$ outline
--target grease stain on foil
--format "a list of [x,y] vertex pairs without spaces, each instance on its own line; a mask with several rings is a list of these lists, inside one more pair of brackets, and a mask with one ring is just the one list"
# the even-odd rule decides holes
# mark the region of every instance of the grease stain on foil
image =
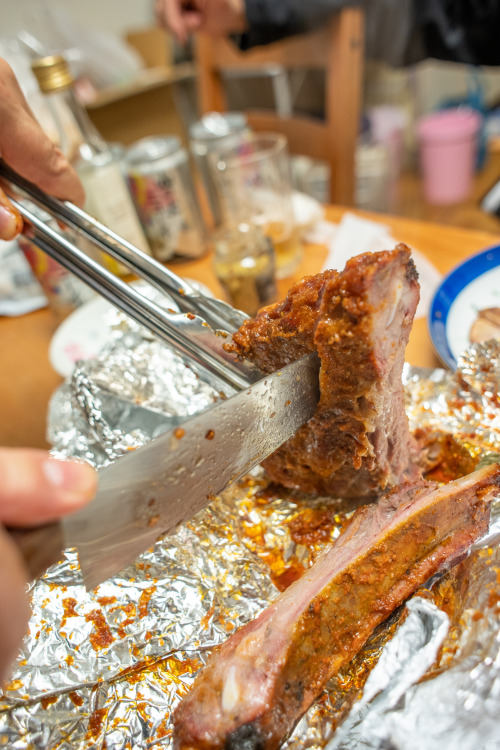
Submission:
[[[83,587],[75,551],[68,550],[63,561],[31,586],[33,610],[28,633],[12,679],[0,701],[0,734],[4,746],[39,750],[142,749],[173,747],[169,717],[211,652],[238,627],[254,617],[313,562],[322,549],[331,544],[352,515],[327,498],[308,498],[268,485],[258,469],[166,539],[162,539],[123,572],[89,593]],[[500,678],[500,554],[497,532],[492,528],[491,541],[443,576],[437,577],[379,627],[352,662],[332,680],[283,745],[287,750],[333,748],[375,748],[460,750],[498,747]],[[48,434],[57,454],[79,456],[101,467],[221,397],[218,385],[187,374],[185,363],[138,326],[118,315],[110,341],[95,361],[82,364],[52,400]],[[491,343],[473,347],[456,375],[442,371],[405,370],[407,408],[412,429],[453,434],[462,468],[500,457],[500,412],[497,396],[500,347]],[[494,524],[500,515],[494,507]]]

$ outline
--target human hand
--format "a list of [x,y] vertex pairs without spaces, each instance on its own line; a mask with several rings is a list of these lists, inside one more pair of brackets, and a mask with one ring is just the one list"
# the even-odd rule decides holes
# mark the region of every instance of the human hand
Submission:
[[[0,59],[0,157],[19,174],[32,182],[46,192],[58,198],[71,201],[79,206],[83,206],[85,198],[83,187],[75,171],[58,147],[48,138],[33,115],[11,68],[4,60]],[[7,240],[13,239],[22,229],[22,219],[9,203],[4,193],[0,189],[0,239]]]
[[244,0],[155,0],[155,13],[158,24],[173,33],[181,44],[185,44],[190,34],[194,32],[201,31],[214,35],[225,35],[244,31],[246,27],[246,14]]
[[8,241],[13,239],[22,231],[23,225],[22,218],[16,209],[12,205],[0,187],[0,240],[4,240]]
[[[39,525],[76,511],[92,498],[97,488],[97,475],[90,465],[77,461],[63,461],[50,457],[45,451],[32,449],[0,448],[0,523],[15,527]],[[16,545],[6,531],[0,525],[0,685],[7,678],[23,638],[30,613],[26,587],[28,577],[24,562]]]

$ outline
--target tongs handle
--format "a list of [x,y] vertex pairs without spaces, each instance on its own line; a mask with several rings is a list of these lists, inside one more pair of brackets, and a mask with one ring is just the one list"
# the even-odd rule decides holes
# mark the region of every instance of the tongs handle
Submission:
[[[204,336],[198,319],[168,312],[141,294],[84,253],[40,219],[17,199],[9,198],[13,204],[30,224],[29,235],[41,249],[87,284],[107,300],[168,343],[182,356],[203,367],[229,385],[238,390],[247,387],[251,381],[250,373],[246,374],[237,362],[224,358],[223,352],[216,350],[217,338],[210,332],[209,336]],[[188,335],[202,335],[203,340],[193,341]],[[210,342],[214,346],[213,351],[209,350]]]
[[193,288],[190,284],[154,259],[142,252],[101,223],[71,203],[48,195],[14,171],[0,159],[0,176],[12,183],[15,187],[17,194],[32,201],[60,221],[74,229],[116,260],[124,265],[134,274],[145,279],[161,291],[169,294],[182,312],[190,312],[201,316],[214,330],[234,331],[249,317],[220,300],[209,299]]
[[[61,232],[54,229],[36,215],[22,202],[11,196],[10,200],[30,225],[27,233],[41,249],[121,310],[164,340],[183,356],[214,374],[223,382],[238,390],[245,388],[262,375],[254,368],[237,360],[223,350],[221,338],[203,326],[204,321],[192,314],[184,315],[169,312],[145,297],[113,274],[70,242]],[[176,283],[176,300],[185,299],[184,292],[189,291],[191,299],[211,301],[198,294],[182,280],[107,229],[71,204],[62,202],[48,196],[17,175],[6,164],[0,163],[0,173],[16,186],[16,191],[36,198],[37,203],[58,219],[72,224],[91,241],[112,254],[108,247],[111,243],[109,237],[115,238],[120,250],[112,256],[124,261],[124,253],[129,253],[128,265],[137,267],[152,264],[170,276],[170,284]],[[84,232],[74,219],[77,214],[87,228]],[[139,276],[151,281],[150,274],[140,269]],[[102,235],[100,242],[94,236],[94,227],[98,237]]]

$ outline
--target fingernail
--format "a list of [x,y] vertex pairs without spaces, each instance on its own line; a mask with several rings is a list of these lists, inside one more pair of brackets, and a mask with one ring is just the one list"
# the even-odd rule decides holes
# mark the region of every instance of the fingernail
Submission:
[[43,463],[42,470],[47,481],[52,487],[63,494],[64,503],[70,505],[80,505],[94,496],[97,486],[97,475],[90,465],[86,463],[73,460],[67,460],[49,459]]
[[14,213],[4,206],[0,204],[0,239],[9,240],[13,239],[19,233],[17,217]]

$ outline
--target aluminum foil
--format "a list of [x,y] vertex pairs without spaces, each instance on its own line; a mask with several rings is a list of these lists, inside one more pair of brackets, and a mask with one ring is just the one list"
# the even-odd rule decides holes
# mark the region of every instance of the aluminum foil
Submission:
[[[101,748],[116,750],[172,747],[171,712],[187,691],[211,650],[242,624],[257,615],[337,537],[351,512],[326,498],[311,498],[268,485],[259,469],[215,501],[172,536],[160,541],[121,574],[88,593],[84,588],[74,550],[31,587],[33,612],[23,649],[10,682],[0,701],[0,746],[46,750]],[[500,675],[500,555],[496,506],[491,533],[463,563],[433,579],[374,632],[359,654],[330,683],[284,744],[287,750],[302,748],[424,748],[489,750],[498,746]],[[218,387],[188,371],[184,362],[129,319],[114,313],[108,344],[94,361],[80,364],[70,380],[53,396],[48,433],[57,454],[83,457],[100,467],[213,403]],[[500,405],[496,399],[500,347],[494,344],[474,347],[461,363],[459,373],[405,369],[408,414],[413,430],[449,432],[465,464],[495,460],[500,452]]]

